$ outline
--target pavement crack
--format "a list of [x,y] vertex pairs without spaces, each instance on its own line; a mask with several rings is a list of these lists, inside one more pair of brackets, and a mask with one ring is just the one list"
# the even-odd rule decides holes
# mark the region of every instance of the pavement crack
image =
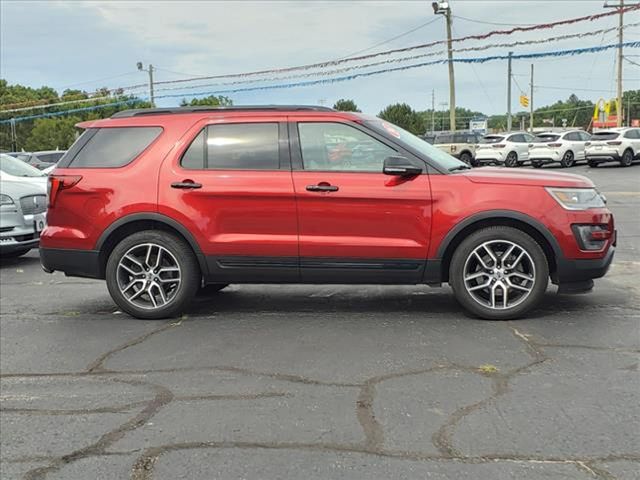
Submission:
[[129,348],[140,344],[149,338],[157,334],[183,324],[181,320],[177,322],[172,321],[163,325],[160,327],[118,346],[102,355],[88,365],[86,371],[92,373],[102,371],[106,371],[103,366],[105,361],[114,355]]
[[382,427],[375,417],[374,406],[374,401],[376,389],[374,382],[369,382],[362,386],[356,404],[356,410],[357,418],[364,431],[365,437],[365,448],[372,451],[378,451],[383,447],[384,437]]
[[110,406],[93,409],[62,409],[64,410],[50,409],[24,408],[0,408],[0,411],[6,413],[36,415],[54,416],[63,415],[81,415],[96,414],[119,413],[126,412],[135,408],[137,408],[148,403],[147,401],[142,401],[125,404],[120,406]]
[[105,450],[111,445],[122,438],[125,434],[134,430],[144,425],[162,408],[173,400],[173,394],[168,388],[161,386],[141,381],[127,380],[115,380],[120,382],[135,386],[140,386],[151,387],[156,393],[154,398],[146,403],[145,408],[127,421],[116,428],[106,433],[100,437],[97,442],[75,451],[57,458],[47,466],[33,469],[27,472],[24,476],[24,480],[43,480],[48,474],[58,470],[65,465],[86,457],[101,455],[105,454]]

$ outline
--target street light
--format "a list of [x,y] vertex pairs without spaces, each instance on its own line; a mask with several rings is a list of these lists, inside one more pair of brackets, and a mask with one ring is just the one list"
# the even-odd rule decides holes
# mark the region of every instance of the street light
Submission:
[[456,130],[455,107],[455,85],[453,61],[452,38],[452,20],[451,9],[448,1],[433,1],[432,6],[435,15],[444,15],[446,20],[447,40],[448,66],[449,75],[450,107],[450,129],[452,132]]

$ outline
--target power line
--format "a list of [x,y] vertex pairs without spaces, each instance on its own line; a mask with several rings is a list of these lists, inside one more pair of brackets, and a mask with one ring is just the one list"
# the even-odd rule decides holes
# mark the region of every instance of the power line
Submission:
[[416,31],[434,23],[439,20],[437,17],[436,18],[415,27],[398,35],[388,39],[375,44],[370,47],[349,54],[345,56],[340,58],[340,60],[355,56],[360,54],[371,50],[379,46],[386,44],[403,37],[408,35]]
[[[214,91],[191,93],[192,97],[208,95],[221,95],[235,93],[265,90],[282,89],[327,84],[352,80],[358,78],[367,77],[375,75],[446,63],[449,60],[445,59],[378,70],[325,79],[312,80],[294,83],[259,86]],[[551,56],[570,56],[603,51],[618,47],[618,43],[604,46],[582,48],[578,49],[513,55],[512,59],[529,59],[546,57]],[[507,55],[495,55],[495,56],[468,58],[455,58],[451,61],[458,63],[485,63],[491,61],[508,59]],[[622,45],[630,48],[640,48],[640,41],[636,42],[627,42]],[[169,94],[158,96],[158,98],[169,98],[184,97],[184,94]]]
[[18,117],[10,119],[0,120],[0,124],[7,124],[13,122],[20,122],[42,118],[46,118],[66,115],[74,113],[89,111],[131,104],[141,101],[141,99],[130,99],[127,100],[111,103],[73,109],[36,115]]
[[536,24],[523,24],[507,23],[491,22],[472,19],[456,15],[453,15],[453,18],[459,19],[467,21],[474,23],[490,25],[499,26],[511,26],[515,27],[524,26],[532,26]]

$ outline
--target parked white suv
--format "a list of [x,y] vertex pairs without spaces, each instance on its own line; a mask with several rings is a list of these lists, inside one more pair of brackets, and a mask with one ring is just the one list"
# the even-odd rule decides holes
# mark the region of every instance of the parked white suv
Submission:
[[586,145],[591,137],[588,133],[580,130],[574,130],[563,132],[547,132],[538,134],[529,150],[529,156],[532,166],[539,169],[544,163],[560,163],[562,167],[570,167],[574,165],[576,161],[586,160]]
[[591,140],[586,147],[586,158],[590,167],[595,167],[601,163],[613,161],[617,161],[623,166],[627,167],[631,165],[634,159],[640,159],[640,128],[617,128],[615,129],[603,130],[593,133]]
[[529,144],[534,140],[534,136],[526,132],[507,132],[509,133],[492,134],[486,135],[477,146],[474,160],[476,165],[489,164],[503,164],[508,167],[515,167],[529,160]]

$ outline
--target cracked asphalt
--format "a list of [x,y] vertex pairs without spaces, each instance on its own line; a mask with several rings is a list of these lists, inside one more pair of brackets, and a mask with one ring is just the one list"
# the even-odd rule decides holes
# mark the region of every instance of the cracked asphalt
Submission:
[[628,169],[575,167],[570,171],[590,176],[607,196],[619,230],[619,247],[611,270],[590,295],[558,296],[551,286],[541,307],[524,320],[488,323],[462,315],[448,288],[355,286],[232,286],[210,297],[198,298],[184,317],[167,321],[138,321],[116,311],[104,283],[42,273],[37,252],[0,264],[0,478],[5,479],[351,479],[640,479],[640,215],[640,164]]

